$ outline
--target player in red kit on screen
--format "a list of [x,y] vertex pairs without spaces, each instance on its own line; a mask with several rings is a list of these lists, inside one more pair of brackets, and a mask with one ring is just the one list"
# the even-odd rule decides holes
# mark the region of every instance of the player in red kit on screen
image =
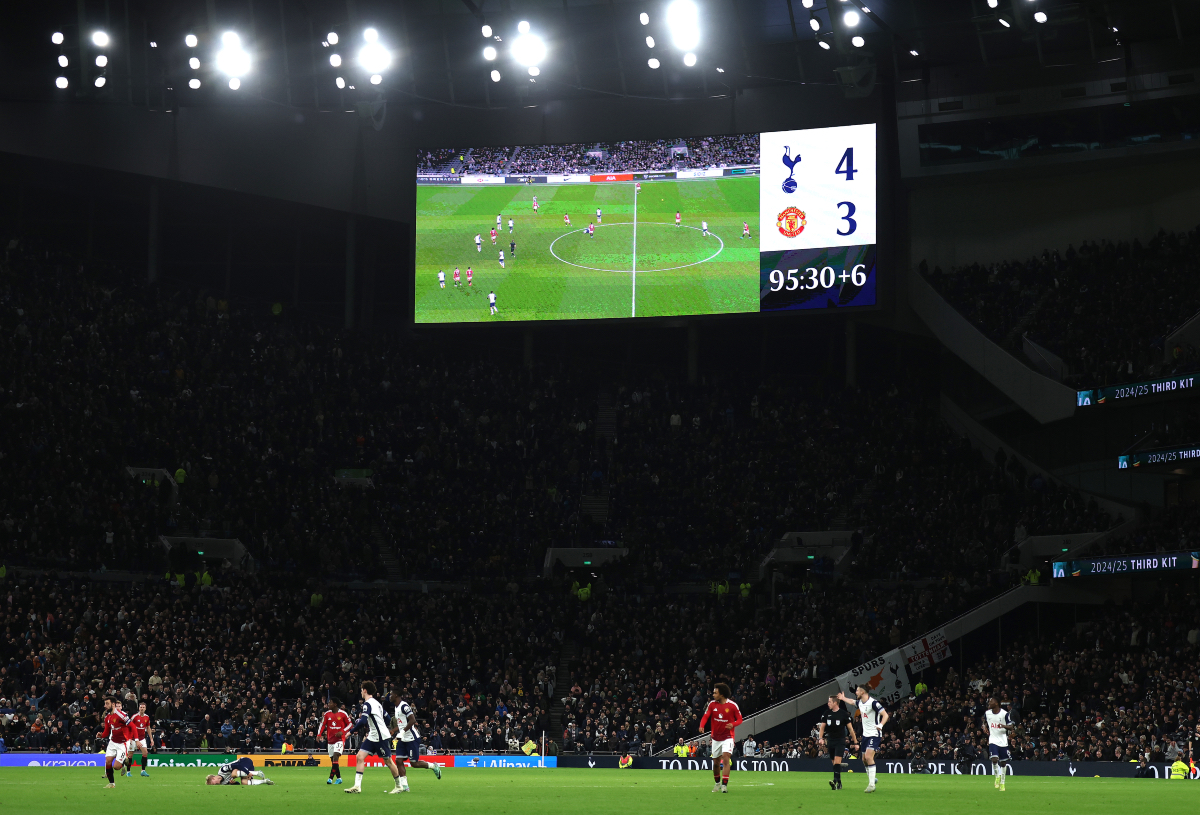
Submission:
[[701,720],[699,728],[702,735],[711,718],[711,734],[714,783],[713,792],[727,792],[733,753],[735,728],[744,721],[738,705],[729,698],[731,692],[727,683],[717,683],[713,690],[713,698]]
[[148,778],[148,755],[147,745],[153,749],[153,733],[150,727],[151,721],[147,713],[146,703],[139,704],[137,713],[131,717],[128,726],[130,730],[130,741],[127,748],[128,756],[127,767],[131,770],[134,762],[132,753],[139,751],[142,757],[142,766],[141,775]]
[[123,769],[127,754],[126,746],[132,736],[132,731],[128,729],[129,717],[121,710],[121,701],[110,697],[104,700],[105,715],[102,721],[102,730],[98,738],[108,738],[105,768],[108,781],[106,788],[115,788],[114,768],[119,774]]
[[335,699],[329,702],[328,709],[322,719],[317,735],[320,739],[323,733],[328,746],[328,754],[331,759],[332,765],[327,784],[342,784],[339,762],[339,758],[343,755],[346,733],[351,724],[351,720],[346,713],[340,710],[340,702]]

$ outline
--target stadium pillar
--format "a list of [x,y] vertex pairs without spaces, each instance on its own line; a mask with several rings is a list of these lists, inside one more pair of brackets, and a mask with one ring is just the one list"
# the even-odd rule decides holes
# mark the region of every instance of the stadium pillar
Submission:
[[148,236],[147,282],[152,284],[156,282],[158,272],[159,252],[159,188],[157,182],[150,183],[149,201]]
[[688,380],[689,384],[694,384],[697,382],[698,370],[698,352],[699,346],[698,327],[694,324],[688,325]]
[[847,320],[845,324],[845,383],[847,387],[855,387],[857,383],[856,358],[856,323],[852,320]]
[[349,329],[354,328],[355,263],[356,219],[354,215],[347,215],[346,222],[345,290],[344,297],[344,328]]

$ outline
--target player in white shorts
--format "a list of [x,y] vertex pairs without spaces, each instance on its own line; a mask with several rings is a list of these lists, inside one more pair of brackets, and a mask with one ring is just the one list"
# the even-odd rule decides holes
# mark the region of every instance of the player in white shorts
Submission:
[[511,216],[508,220],[508,229],[511,234],[513,234],[514,226],[514,222]]
[[862,722],[863,732],[861,741],[863,762],[866,766],[868,777],[868,785],[864,792],[875,792],[876,777],[875,755],[880,748],[882,729],[889,719],[889,714],[879,701],[871,697],[865,685],[859,685],[855,690],[855,698],[851,698],[840,692],[837,698],[856,707]]
[[493,290],[488,296],[490,312],[490,315],[494,315],[498,313],[498,308],[496,302],[496,296]]
[[989,752],[993,770],[994,788],[1004,791],[1007,768],[1010,758],[1008,739],[1008,734],[1015,726],[1008,711],[1002,709],[997,698],[993,697],[989,701],[989,708],[985,713],[985,720],[989,733]]
[[706,221],[702,221],[702,236],[707,237],[709,233]]
[[477,234],[474,239],[476,247],[478,252],[482,252],[482,239],[480,234]]
[[501,268],[505,268],[505,261],[504,254],[503,250],[499,250],[499,264]]
[[444,270],[438,270],[438,280],[440,288],[443,289],[445,288],[446,278]]
[[598,224],[602,223],[602,212],[600,208],[597,208],[596,213],[596,221]]

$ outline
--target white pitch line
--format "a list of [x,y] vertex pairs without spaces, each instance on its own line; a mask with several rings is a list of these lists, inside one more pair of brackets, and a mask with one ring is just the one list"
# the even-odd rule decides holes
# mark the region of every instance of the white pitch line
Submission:
[[637,182],[635,182],[634,195],[632,257],[631,266],[632,270],[631,275],[632,282],[631,305],[631,317],[636,317],[636,244],[637,222]]

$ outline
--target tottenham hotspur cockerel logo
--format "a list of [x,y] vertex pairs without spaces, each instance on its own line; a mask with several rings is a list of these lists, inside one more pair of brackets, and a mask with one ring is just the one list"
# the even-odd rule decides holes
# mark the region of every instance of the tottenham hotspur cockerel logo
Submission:
[[782,188],[783,192],[789,194],[794,193],[797,188],[797,183],[793,177],[794,173],[794,166],[801,162],[801,157],[798,153],[794,158],[791,155],[791,150],[790,146],[785,146],[782,158],[782,162],[789,170],[789,176],[783,181]]

